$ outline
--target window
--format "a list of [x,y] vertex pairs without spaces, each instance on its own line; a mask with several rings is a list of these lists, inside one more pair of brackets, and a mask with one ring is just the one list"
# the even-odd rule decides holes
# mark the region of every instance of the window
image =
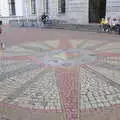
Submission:
[[65,0],[58,0],[58,12],[61,13],[65,13],[66,11],[66,7]]
[[43,0],[44,8],[44,12],[48,14],[49,10],[49,5],[48,0]]
[[36,14],[36,0],[31,0],[31,12],[32,14]]
[[46,12],[48,15],[48,0],[46,0]]
[[10,0],[8,1],[9,5],[9,11],[10,17],[12,15],[16,15],[15,4],[15,0]]

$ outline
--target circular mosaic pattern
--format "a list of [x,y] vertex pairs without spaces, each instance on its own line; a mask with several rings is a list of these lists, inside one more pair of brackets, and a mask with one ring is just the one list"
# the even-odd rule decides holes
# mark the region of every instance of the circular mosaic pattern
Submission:
[[33,109],[37,110],[41,112],[53,113],[60,113],[60,116],[62,116],[62,120],[74,120],[79,118],[80,111],[91,110],[107,107],[114,105],[120,105],[120,79],[120,43],[116,42],[91,40],[56,40],[52,41],[38,42],[33,42],[10,47],[5,50],[0,56],[0,103],[0,111],[2,111],[2,103],[12,106],[8,108],[6,105],[4,109],[10,109],[14,110],[14,105],[16,109],[20,107],[23,110],[28,109]]
[[[45,56],[42,60],[44,64],[52,66],[75,66],[84,64],[92,62],[96,60],[96,57],[93,52],[88,50],[82,49],[68,49],[66,50],[57,50],[49,52]],[[47,60],[46,58],[47,56]]]

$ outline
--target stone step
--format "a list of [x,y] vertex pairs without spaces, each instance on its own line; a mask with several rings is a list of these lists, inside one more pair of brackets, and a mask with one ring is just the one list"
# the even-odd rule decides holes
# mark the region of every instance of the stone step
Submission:
[[96,32],[98,28],[98,25],[94,24],[96,25],[83,25],[69,24],[58,24],[56,25],[48,26],[45,28],[59,29],[73,30],[77,30],[80,31],[78,30],[87,31],[92,31]]
[[[76,30],[80,31],[78,30],[87,31],[96,32],[98,28],[98,24],[89,24],[85,25],[75,24],[70,24],[64,23],[66,24],[60,24],[60,22],[54,22],[51,24],[47,24],[43,27],[45,28],[50,29],[59,29],[72,30]],[[16,21],[14,20],[15,21],[10,21],[10,25],[14,27],[41,27],[43,26],[39,26],[41,25],[39,24],[35,21],[30,21],[28,22],[26,21],[18,23],[17,19]]]

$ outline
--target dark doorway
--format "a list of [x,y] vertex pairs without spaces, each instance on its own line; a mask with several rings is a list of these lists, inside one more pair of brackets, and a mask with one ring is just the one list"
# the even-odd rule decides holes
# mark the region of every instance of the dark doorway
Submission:
[[101,18],[105,18],[106,10],[106,0],[89,0],[89,23],[98,23]]

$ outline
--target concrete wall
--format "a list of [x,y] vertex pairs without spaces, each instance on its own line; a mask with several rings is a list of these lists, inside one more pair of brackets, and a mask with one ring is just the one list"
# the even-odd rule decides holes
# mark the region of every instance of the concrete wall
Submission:
[[58,0],[49,0],[49,15],[54,18],[60,19],[68,21],[68,23],[74,23],[78,24],[76,23],[83,24],[88,24],[88,7],[89,3],[88,5],[88,0],[66,0],[66,13],[64,14],[59,14],[58,11]]
[[16,16],[23,16],[23,11],[24,13],[23,8],[23,0],[15,0],[15,4],[16,12]]
[[1,16],[9,16],[9,9],[8,0],[0,0],[0,8]]
[[119,16],[120,18],[120,0],[107,0],[106,9],[106,17],[114,17]]
[[23,16],[27,17],[31,16],[31,0],[23,0]]
[[44,0],[36,0],[36,6],[37,16],[39,17],[44,11],[44,4],[43,6]]
[[74,21],[72,22],[83,24],[87,24],[88,22],[88,0],[67,0],[67,19]]
[[49,15],[53,18],[57,18],[58,16],[58,0],[49,0],[49,9],[48,7],[49,11]]

